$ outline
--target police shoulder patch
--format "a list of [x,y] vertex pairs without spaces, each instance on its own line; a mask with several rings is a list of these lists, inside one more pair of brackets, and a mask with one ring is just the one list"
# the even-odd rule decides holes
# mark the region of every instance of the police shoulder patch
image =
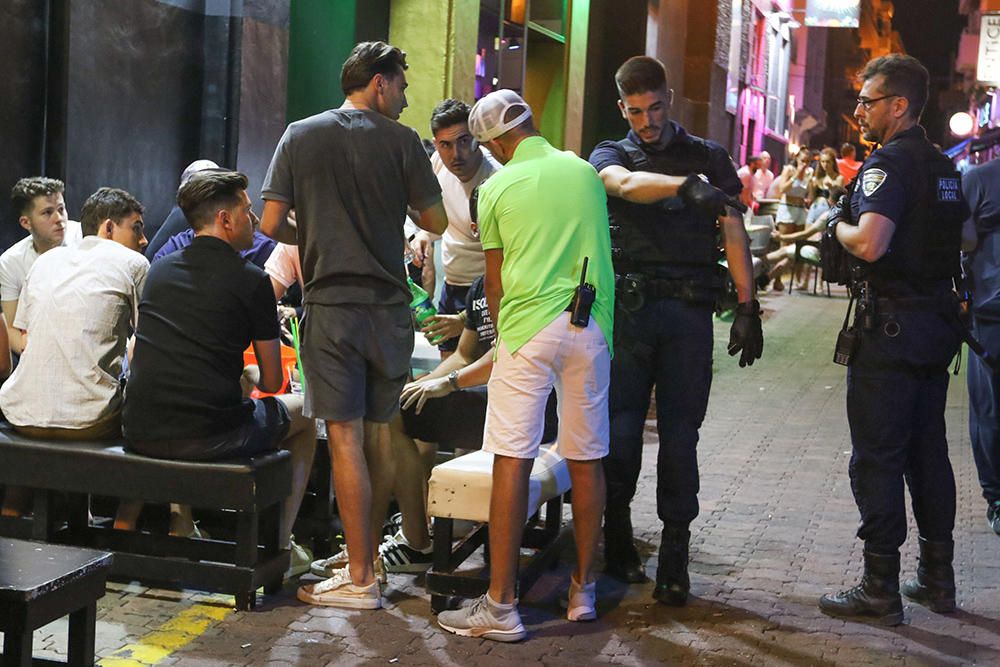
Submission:
[[865,196],[869,197],[878,190],[881,185],[885,182],[887,175],[884,170],[876,168],[871,168],[864,171],[862,175],[862,190]]

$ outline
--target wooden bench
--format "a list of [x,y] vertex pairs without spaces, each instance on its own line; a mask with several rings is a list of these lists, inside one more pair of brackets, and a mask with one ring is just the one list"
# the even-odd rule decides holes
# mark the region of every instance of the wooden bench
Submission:
[[113,557],[107,553],[0,538],[0,629],[4,634],[4,651],[1,664],[20,667],[35,664],[64,664],[57,662],[32,658],[32,636],[34,630],[69,614],[68,664],[77,667],[91,667],[94,663],[96,614],[96,601],[105,594],[106,579]]
[[[256,606],[256,589],[263,585],[266,594],[280,590],[290,559],[287,546],[278,542],[281,504],[291,490],[291,462],[289,452],[279,451],[245,460],[201,463],[157,459],[126,452],[121,441],[87,442],[62,442],[25,438],[8,426],[0,427],[0,484],[28,487],[33,490],[33,512],[30,519],[0,519],[0,535],[106,550],[115,554],[111,577],[171,588],[184,587],[235,594],[237,608],[243,610]],[[213,534],[212,539],[183,538],[140,531],[118,531],[107,525],[92,525],[89,519],[90,499],[94,495],[143,500],[152,503],[178,503],[232,513],[234,529],[229,535]],[[56,523],[51,510],[56,492],[66,494],[67,520]]]
[[[446,608],[451,596],[469,598],[479,596],[487,590],[488,580],[481,572],[459,573],[458,568],[483,545],[488,563],[488,525],[492,477],[493,454],[476,450],[433,468],[428,487],[428,513],[433,519],[433,565],[426,578],[426,587],[431,596],[432,611],[438,612]],[[567,464],[552,445],[542,447],[532,467],[529,484],[528,516],[537,515],[544,505],[545,515],[542,523],[525,527],[522,547],[535,550],[534,555],[518,570],[518,588],[522,594],[530,588],[545,569],[554,566],[569,534],[562,525],[563,498],[571,486]],[[460,519],[480,523],[473,531],[453,545],[453,522]]]

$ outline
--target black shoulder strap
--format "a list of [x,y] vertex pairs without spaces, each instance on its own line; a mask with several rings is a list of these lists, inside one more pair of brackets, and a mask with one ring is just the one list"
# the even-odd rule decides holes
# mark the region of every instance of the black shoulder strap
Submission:
[[625,151],[632,166],[632,171],[651,171],[649,159],[637,144],[627,137],[617,142]]

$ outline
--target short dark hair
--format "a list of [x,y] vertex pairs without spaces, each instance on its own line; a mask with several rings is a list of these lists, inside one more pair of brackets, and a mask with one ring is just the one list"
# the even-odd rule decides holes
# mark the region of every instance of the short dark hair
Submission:
[[617,71],[615,75],[615,80],[620,96],[624,96],[659,90],[667,86],[667,74],[665,66],[657,59],[646,56],[635,56],[627,60]]
[[881,74],[884,78],[885,93],[898,95],[907,98],[909,105],[909,116],[918,121],[928,100],[929,74],[926,68],[914,57],[903,54],[890,54],[869,61],[859,76],[863,82]]
[[856,153],[856,147],[852,143],[846,142],[841,145],[840,150],[840,156],[843,157]]
[[434,108],[431,115],[430,126],[433,135],[439,130],[459,124],[468,124],[471,107],[466,103],[460,100],[454,99],[445,99]]
[[752,155],[747,158],[746,162],[747,166],[751,165],[755,162],[761,161],[764,159],[759,155]]
[[40,196],[48,196],[65,192],[65,187],[62,181],[46,177],[28,177],[18,180],[12,189],[11,196],[13,207],[19,216],[27,215],[32,210],[34,199]]
[[82,235],[88,236],[97,234],[100,224],[105,220],[110,219],[116,224],[133,213],[144,214],[144,207],[138,200],[125,190],[108,187],[101,187],[84,202],[81,212],[81,219]]
[[395,47],[381,41],[360,42],[352,50],[349,56],[342,66],[341,75],[341,83],[343,94],[348,95],[356,90],[365,88],[376,74],[391,77],[395,77],[408,68],[406,61],[406,53]]
[[242,204],[243,200],[240,194],[248,189],[248,178],[242,173],[224,169],[208,169],[196,173],[183,185],[178,189],[177,202],[192,229],[198,231],[211,223],[217,211],[221,208],[231,209]]

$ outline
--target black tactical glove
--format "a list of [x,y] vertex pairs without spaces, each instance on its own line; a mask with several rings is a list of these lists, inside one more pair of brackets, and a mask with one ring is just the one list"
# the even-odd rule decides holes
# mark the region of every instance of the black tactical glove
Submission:
[[735,209],[741,213],[747,212],[746,206],[736,198],[731,197],[721,190],[711,185],[696,174],[690,174],[676,193],[687,203],[715,217],[725,215],[727,206]]
[[842,195],[827,213],[827,226],[822,235],[820,242],[820,260],[824,281],[844,285],[850,284],[850,260],[847,252],[836,237],[836,226],[841,223],[852,224],[850,217],[850,205],[847,195]]
[[735,317],[730,332],[730,339],[728,349],[729,356],[733,356],[742,351],[739,362],[740,367],[750,366],[762,356],[763,344],[762,322],[760,316],[760,303],[755,299],[738,305],[735,312]]

